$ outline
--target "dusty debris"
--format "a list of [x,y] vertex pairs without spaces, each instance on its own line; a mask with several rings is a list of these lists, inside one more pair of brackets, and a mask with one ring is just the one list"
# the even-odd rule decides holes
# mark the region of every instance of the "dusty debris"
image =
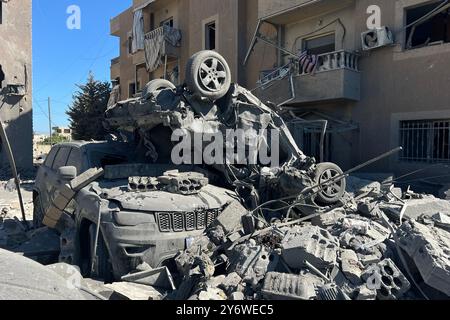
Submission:
[[[359,179],[350,175],[370,164],[398,152],[398,148],[344,173],[334,163],[318,163],[299,149],[278,111],[264,104],[249,91],[232,82],[225,60],[215,52],[206,51],[191,57],[190,67],[200,60],[221,63],[226,71],[221,89],[212,93],[189,80],[189,85],[176,87],[166,82],[162,88],[156,82],[148,83],[144,96],[111,104],[106,113],[105,125],[114,132],[115,143],[79,142],[80,149],[108,155],[96,158],[82,174],[77,176],[76,167],[62,167],[57,173],[43,166],[36,184],[46,204],[36,206],[36,219],[59,231],[59,261],[82,265],[93,260],[91,276],[109,276],[119,282],[103,286],[90,279],[81,279],[82,286],[107,299],[244,300],[267,299],[322,300],[380,300],[416,297],[421,290],[409,269],[416,269],[426,285],[450,297],[449,250],[450,202],[396,187],[392,184],[393,178],[376,181]],[[262,164],[175,165],[169,160],[172,148],[166,141],[178,130],[191,137],[213,134],[225,138],[229,130],[275,131],[284,161],[270,168]],[[0,246],[18,247],[21,252],[44,250],[29,248],[33,238],[38,239],[39,233],[32,235],[10,217],[11,206],[5,197],[5,206],[0,202]],[[77,256],[77,235],[81,235],[83,245],[95,247],[81,258]],[[65,279],[70,279],[66,263],[49,267]],[[275,137],[259,137],[256,142],[245,141],[239,147],[250,149]],[[45,193],[44,186],[49,180],[53,191]],[[194,148],[204,151],[208,146],[202,142]],[[188,160],[195,160],[195,154],[184,154]],[[403,262],[402,252],[411,258]],[[192,79],[192,68],[187,69]]]
[[164,297],[160,292],[155,289],[151,287],[139,284],[123,282],[118,282],[120,283],[107,284],[106,287],[114,292],[110,299],[111,300],[139,300],[143,301],[150,300],[160,300]]
[[410,283],[397,267],[392,260],[386,259],[375,265],[370,266],[364,273],[362,276],[366,283],[369,289],[377,289],[377,297],[381,300],[392,300],[401,298],[410,288]]
[[397,232],[399,239],[399,245],[413,260],[423,279],[426,284],[442,292],[450,297],[450,233],[441,229],[423,225],[415,221],[411,221],[404,224]]
[[337,253],[339,246],[338,240],[327,231],[316,226],[304,226],[302,227],[295,227],[290,230],[282,242],[282,255],[284,260],[290,268],[299,269],[305,266],[305,261],[307,261],[317,268],[328,268],[336,263]]
[[271,300],[313,300],[316,296],[316,286],[321,285],[321,280],[310,274],[302,275],[298,275],[282,273],[271,272],[266,275],[262,291],[264,298]]
[[146,270],[130,274],[122,277],[122,280],[126,282],[130,282],[149,286],[166,290],[174,290],[176,289],[173,278],[170,272],[167,267],[160,267],[162,268]]

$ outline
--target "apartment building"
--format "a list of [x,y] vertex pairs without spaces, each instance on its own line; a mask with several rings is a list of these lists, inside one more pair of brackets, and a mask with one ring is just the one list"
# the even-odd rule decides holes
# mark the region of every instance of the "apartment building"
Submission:
[[[448,87],[450,76],[450,5],[448,1],[402,0],[258,0],[258,16],[260,26],[253,43],[264,43],[276,48],[277,54],[272,61],[278,67],[260,70],[258,95],[265,101],[269,100],[284,106],[291,120],[290,126],[297,140],[306,153],[312,154],[324,161],[333,161],[348,169],[398,146],[405,148],[402,152],[367,169],[376,172],[392,172],[398,175],[423,169],[428,177],[440,177],[429,182],[450,181],[450,91]],[[268,40],[269,36],[260,28],[265,25],[270,25],[277,35],[275,45]],[[261,50],[255,48],[250,56],[259,54]]]
[[[120,41],[120,56],[111,61],[111,78],[120,80],[122,100],[131,97],[142,89],[149,80],[160,78],[165,78],[177,84],[184,82],[185,65],[190,56],[198,51],[206,49],[216,50],[226,58],[230,66],[234,81],[244,84],[256,83],[260,68],[270,68],[274,66],[272,61],[261,56],[255,56],[250,59],[247,69],[241,67],[258,21],[258,0],[134,0],[132,7],[111,19],[111,35],[118,37]],[[268,48],[267,56],[274,54],[275,50]],[[270,64],[265,65],[265,61]]]
[[[33,167],[33,142],[32,119],[32,42],[31,34],[32,26],[32,0],[22,0],[20,1],[0,1],[0,119],[6,130],[17,165],[19,169],[28,169]],[[9,164],[0,139],[0,169],[7,168]]]

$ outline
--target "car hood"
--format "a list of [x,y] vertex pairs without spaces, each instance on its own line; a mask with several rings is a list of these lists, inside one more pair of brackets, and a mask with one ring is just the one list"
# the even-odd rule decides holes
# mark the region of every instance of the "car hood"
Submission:
[[208,210],[221,209],[231,202],[236,199],[235,193],[229,190],[210,185],[203,187],[199,193],[194,195],[184,195],[162,191],[137,192],[128,190],[127,182],[123,181],[119,186],[117,182],[105,182],[95,183],[93,189],[97,190],[98,194],[110,201],[118,202],[124,210],[159,212],[190,212],[200,210]]

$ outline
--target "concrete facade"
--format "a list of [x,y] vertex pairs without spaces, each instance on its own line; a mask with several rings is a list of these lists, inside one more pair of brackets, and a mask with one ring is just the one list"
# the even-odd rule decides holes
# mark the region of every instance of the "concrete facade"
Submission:
[[[307,41],[334,34],[334,52],[321,55],[322,63],[315,74],[294,74],[292,83],[286,78],[272,82],[269,88],[258,89],[254,92],[263,100],[279,103],[291,100],[283,108],[304,119],[312,121],[327,119],[329,123],[323,161],[332,161],[347,169],[404,144],[406,138],[415,150],[407,152],[417,153],[418,148],[428,149],[428,157],[417,161],[413,159],[404,160],[405,153],[381,161],[364,170],[371,172],[394,173],[398,175],[425,168],[427,177],[440,176],[437,182],[450,180],[448,168],[450,161],[450,129],[440,129],[436,131],[428,127],[426,146],[416,146],[412,139],[424,139],[423,133],[416,133],[411,137],[402,135],[400,127],[404,121],[428,121],[431,126],[450,124],[449,91],[445,87],[450,75],[448,57],[450,53],[450,42],[407,50],[405,26],[407,10],[425,4],[439,3],[439,1],[415,0],[233,0],[171,0],[167,1],[155,1],[144,8],[145,28],[150,28],[149,16],[154,13],[154,27],[169,17],[174,17],[174,27],[181,29],[183,39],[178,56],[168,61],[168,69],[177,64],[180,68],[179,82],[184,80],[184,66],[192,54],[205,48],[205,24],[214,20],[217,28],[216,50],[228,60],[234,80],[250,89],[259,87],[261,75],[285,65],[292,57],[284,51],[277,49],[276,45],[295,54],[303,50]],[[112,79],[120,75],[122,86],[122,99],[128,98],[128,83],[138,80],[141,85],[152,79],[163,77],[162,68],[150,74],[136,66],[145,62],[142,51],[132,55],[123,53],[132,25],[133,9],[149,1],[136,0],[131,8],[111,21],[111,34],[120,36],[121,47],[120,66],[112,65]],[[370,16],[367,9],[375,4],[380,10],[380,25],[388,27],[395,36],[395,44],[369,51],[362,51],[361,33],[368,30],[367,22]],[[311,133],[301,126],[292,129],[298,143],[306,153],[318,157],[317,153],[320,136],[317,132]],[[244,68],[243,62],[259,21],[263,21],[258,32],[275,45],[258,40]],[[439,159],[433,159],[436,154],[432,149],[439,143]],[[291,87],[295,90],[295,98],[291,99]]]
[[[23,0],[21,1],[0,1],[1,9],[0,34],[0,64],[1,68],[0,75],[1,84],[0,89],[0,119],[4,123],[10,141],[18,169],[30,169],[33,165],[33,142],[32,119],[32,39],[31,35],[32,25],[32,0]],[[0,168],[6,168],[8,163],[0,142]]]
[[206,42],[205,35],[205,26],[214,21],[216,28],[216,50],[226,58],[230,66],[234,81],[246,85],[255,85],[257,80],[260,68],[270,68],[274,66],[271,57],[275,57],[275,50],[268,48],[264,56],[253,56],[245,69],[241,67],[258,21],[257,0],[170,0],[164,1],[158,0],[151,2],[144,0],[134,0],[132,7],[111,20],[111,35],[119,37],[120,41],[120,57],[113,59],[111,66],[111,79],[120,78],[121,86],[121,99],[130,98],[129,85],[139,81],[139,90],[150,80],[164,77],[164,66],[149,74],[145,67],[145,59],[143,49],[133,54],[128,54],[128,46],[133,20],[133,10],[143,7],[144,27],[146,33],[160,26],[160,24],[168,19],[173,19],[173,27],[182,31],[181,47],[177,49],[175,55],[168,58],[167,70],[169,74],[178,65],[179,73],[177,84],[183,83],[186,63],[192,54],[205,49]]
[[[344,77],[337,79],[333,70],[313,74],[299,75],[295,81],[297,98],[285,107],[291,111],[308,119],[307,113],[316,114],[310,120],[323,119],[325,114],[329,119],[348,122],[358,128],[344,132],[334,132],[330,134],[330,156],[326,160],[336,162],[346,169],[370,159],[400,145],[404,146],[405,140],[401,141],[400,128],[402,121],[425,120],[435,123],[435,127],[442,123],[443,129],[450,120],[450,91],[446,88],[450,75],[450,43],[437,43],[419,48],[407,49],[405,28],[407,10],[425,4],[441,3],[437,1],[411,0],[377,0],[373,1],[363,0],[338,1],[334,0],[297,0],[259,0],[258,18],[280,27],[281,47],[295,52],[302,49],[301,45],[306,39],[331,33],[335,35],[335,51],[342,50],[359,56],[357,69],[351,72],[359,78],[348,79]],[[367,170],[375,172],[391,172],[398,175],[427,167],[426,176],[432,177],[441,175],[440,179],[433,179],[434,182],[449,181],[449,168],[444,166],[450,163],[450,130],[446,129],[434,130],[435,140],[422,148],[434,148],[437,143],[440,147],[439,159],[403,161],[398,155],[380,162]],[[395,44],[370,51],[362,51],[361,33],[368,30],[367,23],[370,16],[367,12],[370,5],[376,5],[380,8],[381,26],[388,26],[395,36]],[[359,85],[360,99],[355,96],[352,100],[343,94],[334,99],[337,90],[352,90]],[[422,139],[425,133],[413,134],[410,139]],[[282,62],[286,62],[289,57],[285,56]],[[348,70],[347,66],[338,71]],[[435,166],[441,162],[443,166]]]

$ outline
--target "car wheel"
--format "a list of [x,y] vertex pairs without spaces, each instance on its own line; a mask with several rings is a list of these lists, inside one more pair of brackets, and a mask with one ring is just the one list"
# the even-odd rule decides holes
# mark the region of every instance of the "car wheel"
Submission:
[[114,279],[112,266],[109,255],[103,236],[100,231],[100,233],[98,238],[97,249],[94,257],[94,249],[97,229],[96,225],[92,224],[89,228],[90,251],[89,268],[90,269],[94,260],[94,265],[93,270],[90,270],[90,274],[91,278],[95,278],[103,280],[106,283],[111,283]]
[[171,82],[167,80],[163,79],[156,79],[151,81],[147,84],[143,90],[142,94],[142,98],[146,100],[156,91],[158,91],[168,89],[175,90],[176,86]]
[[[346,182],[345,177],[330,184],[325,184],[321,187],[324,188],[317,194],[316,199],[317,202],[327,205],[334,204],[340,200],[344,194],[346,189]],[[321,184],[335,177],[339,176],[343,174],[343,172],[341,168],[335,164],[331,163],[322,163],[317,165],[316,176],[316,183]]]
[[226,95],[230,88],[231,84],[231,72],[228,64],[224,58],[218,53],[214,51],[205,50],[194,54],[187,63],[186,78],[186,82],[189,89],[195,94],[213,101],[217,100]]
[[33,198],[33,227],[36,229],[43,227],[43,223],[44,215],[41,205],[40,200],[40,196],[38,195]]

